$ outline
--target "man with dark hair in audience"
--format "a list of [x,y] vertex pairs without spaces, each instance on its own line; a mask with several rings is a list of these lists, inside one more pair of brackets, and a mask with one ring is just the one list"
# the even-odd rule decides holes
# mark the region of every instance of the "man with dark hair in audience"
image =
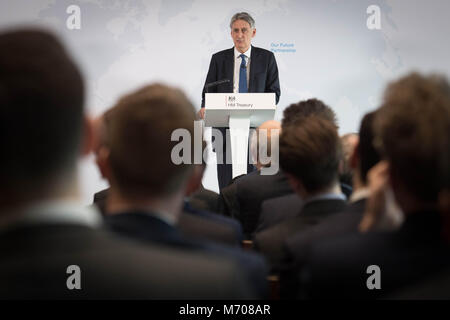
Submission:
[[[388,296],[387,298],[392,299],[410,300],[415,299],[421,300],[430,299],[441,299],[450,300],[450,268],[446,267],[444,271],[439,271],[439,274],[434,274],[418,282],[401,289]],[[445,241],[450,245],[450,164],[450,135],[442,137],[442,149],[440,165],[442,174],[440,178],[443,186],[438,195],[438,209],[441,215],[443,227],[442,233]]]
[[341,156],[341,148],[336,126],[330,121],[318,116],[310,116],[296,119],[284,127],[282,133],[280,141],[280,165],[287,176],[293,188],[304,201],[302,208],[295,216],[284,221],[273,227],[256,234],[254,240],[254,247],[265,255],[270,262],[273,271],[277,271],[283,258],[283,250],[284,241],[291,236],[303,232],[319,224],[332,215],[343,211],[346,207],[346,197],[341,191],[338,179],[338,167]]
[[364,218],[371,217],[365,221],[364,230],[370,230],[370,224],[377,221],[384,208],[383,199],[384,191],[389,185],[392,189],[396,199],[405,216],[405,221],[396,232],[371,232],[364,234],[356,234],[315,243],[309,250],[303,270],[299,276],[302,281],[302,296],[312,298],[332,297],[347,298],[378,298],[437,273],[450,265],[449,247],[442,235],[443,221],[438,208],[438,197],[444,186],[441,178],[449,164],[442,165],[442,158],[446,151],[450,134],[450,86],[444,78],[437,76],[424,76],[416,73],[412,73],[390,84],[386,91],[383,105],[377,112],[375,123],[376,140],[385,159],[369,172],[371,195],[367,202]]
[[[177,226],[183,234],[197,238],[218,242],[233,246],[241,246],[243,238],[242,227],[238,221],[221,215],[206,211],[197,209],[191,205],[189,201],[185,199],[183,208],[178,220]],[[107,129],[106,116],[110,111],[108,110],[105,114],[95,120],[95,137],[94,149],[97,166],[103,178],[109,181],[110,177],[109,167],[106,163],[105,158],[108,153]],[[203,160],[202,165],[198,165],[193,172],[185,191],[185,195],[189,196],[198,189],[201,184],[205,164]],[[106,205],[110,187],[94,194],[94,205],[97,206],[101,213],[106,217],[107,213]]]
[[289,105],[284,111],[283,114],[282,127],[292,123],[297,119],[301,117],[318,116],[331,122],[338,128],[337,120],[335,112],[328,106],[320,100],[315,98],[304,100],[294,104]]
[[281,296],[288,298],[292,298],[296,293],[298,289],[297,275],[300,268],[303,255],[307,252],[307,247],[316,241],[325,238],[352,232],[356,232],[363,216],[366,200],[369,195],[367,176],[368,171],[380,161],[380,157],[373,144],[374,137],[373,126],[376,112],[372,112],[365,115],[362,120],[359,132],[359,141],[353,151],[353,154],[349,156],[349,165],[354,171],[352,179],[353,180],[354,192],[350,198],[348,207],[344,212],[334,215],[319,225],[308,230],[294,235],[286,239],[283,250],[285,249],[286,259],[280,269]]
[[[268,272],[263,258],[254,253],[245,252],[241,249],[212,243],[208,241],[198,241],[182,235],[177,226],[178,222],[191,216],[187,214],[180,214],[185,195],[197,187],[203,173],[203,164],[193,164],[194,153],[184,149],[179,154],[172,151],[180,143],[171,139],[176,130],[184,132],[183,142],[185,148],[190,147],[193,152],[194,140],[195,111],[194,107],[183,93],[179,90],[162,85],[156,84],[147,86],[120,99],[116,105],[104,115],[107,130],[106,143],[98,161],[111,186],[106,201],[106,225],[115,233],[142,243],[157,244],[182,249],[188,252],[205,252],[229,259],[238,263],[260,297],[264,297],[266,286],[265,276]],[[183,157],[183,161],[177,164],[176,156]],[[187,145],[185,139],[190,139]]]
[[356,232],[363,216],[366,200],[369,195],[369,190],[367,184],[367,174],[370,169],[380,161],[380,157],[373,144],[374,135],[373,128],[373,123],[376,112],[372,112],[365,115],[361,121],[360,134],[360,140],[349,160],[351,166],[354,170],[353,178],[354,192],[349,201],[349,205],[345,212],[341,213],[330,218],[320,225],[307,231],[293,236],[287,239],[285,243],[286,249],[291,257],[295,257],[302,254],[303,247],[314,241],[327,236],[335,235],[353,231]]
[[[265,199],[260,206],[260,212],[256,228],[256,232],[260,232],[279,223],[284,220],[296,216],[300,210],[303,202],[299,195],[295,192],[289,184],[287,191],[284,195]],[[292,104],[285,109],[283,114],[282,127],[284,127],[293,122],[300,117],[317,116],[329,121],[337,127],[337,120],[334,111],[320,100],[314,98]]]
[[80,154],[86,154],[91,150],[92,134],[91,125],[83,116],[84,90],[81,74],[58,40],[47,32],[26,29],[0,33],[0,136],[2,149],[8,152],[0,159],[0,299],[110,299],[127,298],[154,299],[249,298],[248,286],[234,264],[210,255],[191,254],[156,246],[143,247],[119,239],[99,229],[100,219],[96,212],[79,205],[80,198],[77,177],[77,160]]

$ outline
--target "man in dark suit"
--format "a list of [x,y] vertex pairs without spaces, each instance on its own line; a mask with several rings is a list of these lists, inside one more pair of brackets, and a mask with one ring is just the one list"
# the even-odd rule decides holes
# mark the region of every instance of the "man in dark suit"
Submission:
[[[284,193],[278,194],[283,196],[281,196],[264,201],[261,207],[261,213],[258,212],[258,222],[256,227],[256,231],[259,232],[289,218],[296,216],[300,210],[303,202],[297,193],[296,194],[290,185],[288,188],[284,188]],[[320,117],[333,123],[338,129],[336,115],[332,109],[321,101],[317,99],[309,99],[291,105],[286,108],[283,113],[282,128],[290,124],[300,117],[308,117],[314,115]]]
[[[370,225],[377,221],[384,210],[383,194],[385,189],[390,186],[400,207],[406,218],[399,230],[392,232],[371,232],[364,234],[356,234],[326,240],[316,243],[310,248],[305,260],[305,266],[299,275],[304,297],[319,298],[339,297],[344,298],[376,298],[383,297],[438,273],[450,265],[450,249],[446,240],[443,236],[443,218],[438,209],[439,195],[445,184],[444,178],[448,169],[448,151],[450,147],[449,133],[450,123],[450,87],[445,78],[436,75],[428,76],[412,73],[390,84],[386,90],[383,105],[377,112],[375,123],[375,131],[377,144],[386,160],[379,163],[369,172],[371,194],[367,202],[364,218],[369,217],[364,224],[364,230],[371,230]],[[378,275],[366,271],[369,266],[377,266],[379,270]]]
[[205,189],[201,184],[198,189],[194,193],[189,196],[188,202],[192,208],[199,210],[212,212],[216,213],[220,213],[219,200],[219,194],[213,191]]
[[257,250],[263,253],[270,262],[273,272],[277,270],[283,258],[283,246],[286,239],[293,235],[307,230],[321,223],[327,218],[345,209],[346,205],[345,197],[341,191],[338,180],[338,166],[341,154],[340,143],[336,127],[333,123],[318,116],[310,116],[296,119],[291,123],[283,127],[280,142],[280,165],[287,176],[293,188],[304,201],[303,206],[298,215],[262,232],[255,234],[254,245]]
[[[243,234],[242,227],[238,221],[233,219],[209,212],[192,208],[188,201],[185,201],[177,225],[182,234],[191,237],[226,244],[232,246],[241,246],[244,238]],[[106,207],[108,195],[110,189],[108,188],[94,194],[93,204],[99,209],[103,216],[107,216],[107,209]]]
[[380,161],[380,156],[373,144],[374,137],[373,130],[373,123],[376,112],[372,112],[365,115],[361,121],[360,134],[360,139],[349,161],[349,166],[353,168],[354,173],[352,179],[353,180],[354,192],[349,201],[349,205],[345,212],[339,214],[332,217],[320,225],[304,233],[294,235],[286,240],[285,244],[289,255],[293,258],[302,254],[302,250],[309,244],[319,239],[322,239],[328,236],[333,236],[350,232],[357,232],[358,226],[362,219],[365,207],[366,200],[369,195],[367,176],[369,170]]
[[[262,92],[275,93],[276,97],[276,103],[278,103],[280,95],[280,88],[277,64],[273,53],[264,49],[251,46],[252,38],[256,35],[255,21],[248,13],[242,12],[236,14],[232,17],[230,22],[231,34],[234,44],[233,48],[221,51],[212,56],[202,95],[202,107],[199,112],[200,119],[204,117],[205,103],[204,97],[206,92],[213,93],[233,93]],[[232,179],[232,168],[231,164],[226,164],[226,154],[230,155],[230,146],[226,146],[226,128],[220,128],[223,139],[223,158],[218,155],[219,159],[222,158],[224,163],[217,165],[219,185],[220,189],[226,187]],[[220,80],[229,80],[228,82],[208,88],[207,85]],[[250,164],[247,170],[252,171]]]
[[[249,239],[254,231],[259,214],[261,204],[264,200],[284,194],[292,190],[285,175],[278,168],[278,144],[281,127],[279,121],[271,120],[265,122],[258,127],[253,138],[251,140],[251,153],[256,163],[257,171],[244,175],[238,179],[232,184],[222,190],[221,194],[224,207],[228,207],[226,211],[241,222],[243,227],[245,236]],[[265,174],[264,170],[268,170],[270,166],[270,170],[279,171],[275,174]],[[261,155],[267,156],[267,159],[261,159]],[[268,139],[264,142],[264,136]],[[277,142],[272,145],[273,140]],[[276,155],[271,153],[275,151]]]
[[357,232],[358,228],[363,216],[365,207],[366,200],[369,195],[367,176],[368,171],[377,163],[380,161],[380,156],[373,144],[374,137],[373,124],[376,112],[372,112],[365,115],[362,120],[359,132],[360,139],[352,154],[349,157],[349,165],[354,172],[352,176],[354,191],[349,201],[348,208],[343,212],[332,216],[316,227],[315,227],[286,239],[284,248],[286,255],[286,259],[283,263],[280,273],[280,287],[281,295],[286,298],[294,298],[298,289],[297,274],[302,265],[296,265],[302,261],[302,257],[307,251],[308,246],[317,241],[326,238],[353,232]]
[[[241,246],[243,238],[242,228],[239,222],[234,219],[210,212],[193,208],[190,203],[191,198],[189,197],[184,199],[184,205],[178,221],[178,228],[182,233],[191,237],[209,240],[234,246]],[[97,166],[103,178],[110,181],[111,177],[108,168],[105,164],[104,157],[105,150],[107,150],[108,142],[107,133],[108,129],[103,115],[95,120],[94,148]],[[94,194],[93,204],[99,209],[103,216],[107,216],[107,201],[110,191],[110,187]],[[201,184],[202,174],[197,174],[190,179],[190,183],[186,190],[186,195],[189,196],[198,189]],[[202,173],[205,167],[204,162],[201,167]]]
[[302,208],[303,202],[299,195],[291,188],[291,192],[286,195],[269,199],[263,202],[261,206],[261,212],[258,219],[257,227],[255,231],[257,233],[272,227],[287,219],[292,218],[298,214]]
[[[239,221],[235,219],[194,207],[195,203],[192,202],[192,194],[195,194],[201,187],[201,183],[206,165],[204,160],[201,165],[196,166],[197,169],[194,175],[190,178],[190,182],[186,189],[186,196],[184,201],[183,212],[179,221],[180,230],[187,235],[195,237],[201,237],[227,243],[228,245],[241,246],[244,237],[243,234],[242,227]],[[204,147],[207,145],[204,142]]]
[[[111,185],[106,202],[106,212],[105,225],[114,232],[125,237],[142,243],[157,244],[175,248],[182,248],[189,252],[203,252],[214,256],[227,258],[240,266],[242,271],[260,297],[264,297],[266,266],[262,258],[258,254],[245,252],[240,248],[221,245],[205,240],[199,241],[182,234],[177,226],[183,219],[201,217],[200,213],[180,214],[186,194],[190,194],[200,183],[204,168],[203,164],[192,164],[193,156],[179,163],[173,150],[176,143],[170,140],[174,130],[183,130],[190,137],[194,136],[195,112],[191,103],[180,91],[166,86],[155,84],[143,88],[120,99],[118,103],[104,115],[107,132],[105,144],[98,160]],[[197,224],[202,221],[214,227],[212,219],[197,219]],[[216,229],[208,230],[212,233],[221,231]],[[184,150],[183,155],[192,154]]]
[[101,230],[99,216],[96,211],[87,209],[79,204],[77,161],[80,153],[86,155],[92,148],[92,131],[90,123],[83,116],[84,89],[80,72],[58,40],[47,32],[34,30],[18,30],[0,34],[0,133],[1,146],[9,153],[0,158],[0,284],[0,299],[174,299],[249,298],[248,286],[234,264],[214,256],[180,251],[158,246],[143,247],[119,239]]

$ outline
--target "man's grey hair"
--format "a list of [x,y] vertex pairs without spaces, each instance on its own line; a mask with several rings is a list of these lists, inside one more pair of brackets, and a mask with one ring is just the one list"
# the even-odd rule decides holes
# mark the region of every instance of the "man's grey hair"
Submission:
[[236,13],[231,19],[230,24],[230,28],[232,28],[233,23],[238,20],[243,20],[250,24],[251,29],[254,29],[255,27],[255,22],[253,18],[248,13],[244,12],[239,12],[241,13]]

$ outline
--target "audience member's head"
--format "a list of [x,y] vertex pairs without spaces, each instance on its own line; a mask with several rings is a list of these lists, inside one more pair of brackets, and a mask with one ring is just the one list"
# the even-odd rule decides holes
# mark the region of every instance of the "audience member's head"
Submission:
[[358,134],[354,133],[349,133],[344,135],[340,138],[342,147],[342,158],[339,167],[339,174],[341,183],[345,183],[351,186],[352,184],[353,173],[353,169],[350,164],[350,158],[354,152],[355,149],[358,143],[359,138]]
[[95,156],[95,160],[100,171],[102,178],[108,179],[109,174],[105,171],[108,170],[108,166],[104,165],[103,160],[106,159],[106,156],[109,152],[107,141],[106,117],[107,112],[96,118],[92,120],[93,128],[93,151]]
[[320,117],[333,123],[337,128],[338,126],[336,116],[333,110],[321,101],[314,98],[315,99],[310,99],[293,104],[289,105],[284,111],[283,114],[282,127],[283,127],[295,121],[297,118],[302,117],[315,116]]
[[202,189],[202,181],[204,173],[205,173],[207,160],[207,151],[206,153],[207,144],[203,139],[202,141],[202,153],[203,155],[201,164],[193,164],[193,168],[192,173],[188,181],[187,185],[185,189],[185,194],[186,196],[190,196],[194,193]]
[[[161,84],[156,84],[147,86],[124,97],[111,109],[104,116],[104,123],[106,130],[106,148],[108,152],[103,153],[104,158],[100,161],[106,169],[107,175],[112,188],[124,198],[138,201],[150,198],[165,198],[182,193],[188,179],[192,173],[194,166],[190,164],[175,164],[171,157],[173,147],[180,142],[171,140],[172,134],[176,129],[185,129],[194,138],[194,126],[195,114],[194,107],[181,91]],[[186,143],[192,150],[193,140]]]
[[52,35],[44,31],[28,30],[19,30],[0,34],[0,136],[3,153],[0,162],[1,196],[3,204],[15,205],[15,202],[25,204],[30,201],[58,196],[73,188],[76,175],[76,164],[78,155],[83,151],[82,140],[84,87],[80,72],[60,42]]
[[436,75],[428,76],[412,73],[390,84],[385,93],[384,102],[377,114],[375,127],[379,146],[389,164],[390,183],[400,206],[405,213],[432,208],[436,208],[439,192],[445,188],[442,178],[448,165],[448,159],[444,155],[449,145],[448,141],[450,134],[450,87],[445,78]]
[[[272,157],[272,139],[277,139],[279,142],[279,136],[281,132],[281,122],[274,120],[269,120],[261,124],[253,133],[251,139],[250,146],[253,159],[256,168],[259,170],[264,167],[270,166],[274,159]],[[274,148],[277,146],[273,146]]]
[[[373,185],[377,185],[380,179],[376,174],[372,173],[372,181],[369,181],[369,171],[377,165],[381,159],[380,155],[374,144],[375,135],[374,128],[374,124],[377,114],[376,110],[365,115],[361,121],[360,130],[360,137],[359,142],[351,159],[351,164],[354,169],[354,177],[353,182],[354,190],[366,190],[368,197],[373,191]],[[381,208],[379,214],[375,215],[373,210],[367,210],[363,217],[360,229],[361,233],[376,230],[394,230],[398,228],[403,221],[403,215],[394,198],[391,191],[383,186],[383,196],[379,198],[374,194],[371,195],[376,198]],[[382,204],[380,199],[384,199],[384,204]]]
[[362,118],[359,131],[359,140],[355,148],[353,153],[350,157],[350,166],[354,169],[353,182],[353,188],[359,188],[366,187],[368,182],[367,177],[368,171],[381,160],[378,150],[374,147],[374,122],[376,114],[376,110],[372,112],[368,113]]
[[299,117],[288,125],[283,127],[283,129],[280,140],[280,163],[281,167],[287,174],[294,188],[303,198],[328,191],[336,186],[338,179],[338,166],[341,154],[340,142],[336,127],[332,122],[321,117],[317,116]]
[[365,115],[361,121],[359,133],[359,142],[356,148],[357,158],[358,158],[357,163],[355,168],[358,172],[361,180],[363,184],[367,184],[367,174],[369,170],[381,160],[379,153],[374,145],[374,122],[376,115],[377,111],[373,111]]

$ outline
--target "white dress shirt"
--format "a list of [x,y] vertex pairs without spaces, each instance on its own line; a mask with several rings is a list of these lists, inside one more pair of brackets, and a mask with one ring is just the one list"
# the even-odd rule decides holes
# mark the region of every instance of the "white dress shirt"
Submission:
[[[242,58],[240,57],[241,53],[235,48],[234,49],[234,68],[233,93],[239,93],[239,82],[240,70],[240,66],[242,62]],[[246,57],[247,77],[247,88],[249,88],[250,63],[251,51],[251,45],[247,51],[243,53]]]

